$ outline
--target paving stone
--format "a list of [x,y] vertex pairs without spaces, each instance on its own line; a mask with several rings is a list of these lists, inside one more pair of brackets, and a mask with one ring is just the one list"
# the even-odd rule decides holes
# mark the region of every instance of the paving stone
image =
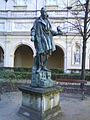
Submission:
[[[62,114],[61,118],[59,115],[56,119],[53,120],[90,120],[90,96],[86,96],[85,100],[82,101],[80,98],[80,95],[72,94],[66,94],[62,93],[60,97],[61,101]],[[29,120],[23,116],[22,117],[19,113],[18,115],[18,111],[21,105],[21,92],[10,92],[2,94],[0,104],[0,120]]]

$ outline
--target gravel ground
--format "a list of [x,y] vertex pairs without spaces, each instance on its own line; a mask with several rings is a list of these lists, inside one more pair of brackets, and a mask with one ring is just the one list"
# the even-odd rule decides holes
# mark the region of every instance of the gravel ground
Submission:
[[[80,95],[72,94],[66,94],[62,93],[60,98],[61,100],[61,104],[60,102],[62,110],[62,116],[60,117],[58,117],[54,120],[90,120],[90,96],[88,96],[85,98],[86,99],[82,101],[80,98],[81,97]],[[5,93],[1,96],[0,107],[0,120],[28,120],[28,119],[18,114],[18,111],[21,105],[21,92],[8,92],[10,93]]]

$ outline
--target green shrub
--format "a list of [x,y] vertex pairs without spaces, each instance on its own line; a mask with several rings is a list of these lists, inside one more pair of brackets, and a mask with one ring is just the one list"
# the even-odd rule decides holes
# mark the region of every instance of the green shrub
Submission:
[[56,69],[51,69],[52,74],[57,74],[64,73],[64,69],[60,68]]
[[16,76],[14,72],[9,72],[9,78],[14,79],[16,79]]
[[[65,73],[61,74],[58,74],[52,73],[52,78],[53,80],[58,79],[78,79],[76,80],[80,79],[80,74],[77,73],[73,74],[63,74]],[[88,81],[90,81],[90,74],[86,74],[85,79]]]
[[15,72],[32,72],[32,68],[20,68],[16,67],[18,68],[13,68]]
[[86,74],[86,80],[89,81],[90,81],[90,74]]
[[31,74],[33,73],[27,72],[16,72],[4,71],[0,71],[0,78],[5,79],[27,79],[27,76],[29,80],[31,78]]
[[[16,80],[22,79],[20,80],[24,79],[28,80],[26,79],[31,79],[32,75],[31,69],[27,70],[23,68],[23,69],[19,71],[19,69],[17,70],[12,71],[14,70],[0,70],[0,78],[5,79],[18,79]],[[79,73],[71,74],[65,74],[63,70],[64,69],[51,69],[52,73],[52,78],[53,80],[60,79],[78,79],[76,80],[80,79],[80,74]],[[86,74],[85,80],[86,79],[88,81],[90,81],[90,74]]]
[[9,77],[9,72],[4,71],[0,71],[0,78],[5,78],[9,79],[10,75]]

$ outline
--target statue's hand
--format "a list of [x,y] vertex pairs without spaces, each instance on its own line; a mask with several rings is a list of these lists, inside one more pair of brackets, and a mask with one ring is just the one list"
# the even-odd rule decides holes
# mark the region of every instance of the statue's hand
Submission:
[[62,31],[58,31],[58,35],[63,35],[63,32]]
[[58,35],[63,35],[63,33],[60,28],[60,26],[58,26],[57,29]]
[[58,33],[61,32],[60,26],[57,26],[57,29]]
[[32,42],[35,41],[35,37],[33,36],[31,36],[31,40]]

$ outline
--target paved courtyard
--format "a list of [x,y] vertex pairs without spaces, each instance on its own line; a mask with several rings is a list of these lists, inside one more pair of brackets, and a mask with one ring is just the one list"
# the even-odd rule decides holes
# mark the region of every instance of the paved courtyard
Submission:
[[[82,101],[80,98],[80,95],[70,94],[61,94],[61,102],[62,114],[61,118],[56,117],[58,118],[55,120],[90,120],[90,96],[87,96],[85,100]],[[22,116],[18,114],[19,107],[21,106],[21,92],[12,92],[10,93],[5,93],[1,96],[0,107],[0,120],[27,120],[27,118],[23,117]]]

